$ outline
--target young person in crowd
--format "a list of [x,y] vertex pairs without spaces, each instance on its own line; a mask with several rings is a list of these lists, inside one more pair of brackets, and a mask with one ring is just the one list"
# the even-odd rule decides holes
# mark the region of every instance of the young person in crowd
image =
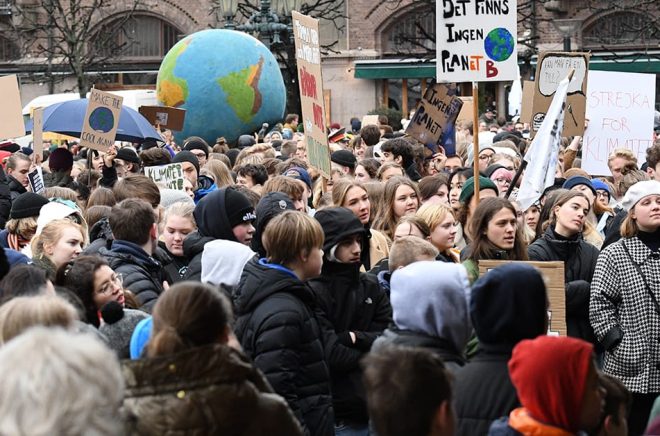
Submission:
[[378,230],[382,231],[390,240],[393,239],[395,227],[402,216],[414,214],[419,207],[419,201],[420,195],[416,184],[409,179],[404,177],[396,177],[389,180],[385,185],[384,200],[384,206],[379,216],[375,217],[373,227]]
[[163,218],[162,229],[162,240],[158,243],[160,248],[166,252],[169,256],[168,262],[163,264],[166,280],[171,284],[181,281],[185,277],[188,267],[189,258],[184,255],[183,244],[187,236],[197,229],[194,216],[195,205],[190,202],[175,202],[165,210]]
[[54,280],[58,269],[69,262],[81,253],[87,240],[87,236],[81,226],[67,219],[57,219],[47,224],[32,240],[31,244],[33,264],[43,269],[47,272],[49,279]]
[[422,204],[430,203],[433,204],[442,204],[449,205],[449,188],[447,175],[443,173],[439,173],[431,176],[427,176],[421,179],[418,186],[420,192]]
[[429,241],[439,250],[438,260],[446,262],[459,262],[459,256],[453,249],[457,232],[457,223],[453,211],[448,205],[442,204],[425,204],[417,211],[417,216],[424,220],[430,228],[430,237]]
[[[462,238],[456,238],[456,247],[462,251],[477,235],[472,233],[470,223],[473,223],[473,215],[478,205],[476,197],[474,195],[474,178],[470,177],[466,181],[461,189],[459,199],[459,208],[456,214],[460,227]],[[488,198],[494,197],[498,197],[498,190],[494,183],[489,179],[479,175],[479,202],[483,201]]]

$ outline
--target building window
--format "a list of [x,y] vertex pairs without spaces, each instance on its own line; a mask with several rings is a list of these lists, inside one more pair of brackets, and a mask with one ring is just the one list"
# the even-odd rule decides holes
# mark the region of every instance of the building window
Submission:
[[122,18],[117,19],[103,26],[100,32],[111,32],[114,36],[105,48],[105,52],[119,52],[118,56],[130,58],[161,58],[176,44],[183,33],[173,26],[159,18],[143,15],[135,15],[128,19]]
[[17,46],[10,40],[4,37],[0,37],[0,62],[5,61],[10,61],[18,59],[20,55]]
[[653,43],[658,44],[660,30],[655,22],[647,16],[636,12],[619,12],[607,15],[596,20],[583,30],[582,34],[583,46],[589,48],[597,48],[605,46],[647,46]]
[[389,53],[414,52],[435,52],[435,11],[426,9],[413,12],[395,21],[385,32],[384,45],[384,52]]

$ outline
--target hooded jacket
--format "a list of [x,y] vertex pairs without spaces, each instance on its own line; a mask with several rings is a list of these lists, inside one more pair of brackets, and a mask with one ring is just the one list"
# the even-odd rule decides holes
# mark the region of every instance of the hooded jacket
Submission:
[[470,316],[480,345],[478,354],[455,374],[454,387],[455,396],[454,405],[458,420],[457,435],[482,435],[487,433],[492,422],[502,416],[507,415],[520,405],[514,386],[511,382],[507,365],[513,348],[521,339],[531,339],[545,333],[546,307],[546,289],[541,274],[531,265],[512,263],[491,270],[477,281],[473,287],[470,305]]
[[266,252],[262,242],[262,236],[266,226],[273,218],[286,210],[296,210],[288,195],[280,192],[269,192],[261,198],[255,210],[255,213],[257,217],[254,224],[255,230],[251,244],[252,250],[256,252],[260,258],[266,257]]
[[392,274],[390,296],[395,327],[385,331],[384,335],[375,342],[374,346],[380,346],[391,343],[429,348],[441,356],[445,361],[449,371],[454,372],[464,364],[463,352],[471,333],[471,324],[468,311],[468,303],[470,296],[470,289],[466,270],[462,265],[429,261],[423,261],[414,263],[396,271]]
[[553,226],[549,226],[542,237],[529,246],[528,251],[530,260],[539,261],[563,261],[565,270],[566,310],[566,319],[568,336],[577,337],[593,343],[595,338],[589,319],[590,286],[595,271],[599,250],[583,239],[581,233],[570,239],[562,237],[555,232]]
[[[392,321],[392,310],[386,293],[380,289],[377,279],[372,275],[360,272],[360,263],[342,263],[328,260],[326,256],[323,263],[321,277],[309,281],[319,304],[326,316],[339,340],[339,345],[359,350],[362,356],[369,351],[374,341]],[[336,365],[331,362],[330,367],[334,411],[337,419],[365,425],[369,422],[364,391],[361,381],[362,372],[358,362],[351,359]],[[315,217],[322,225],[325,237],[323,249],[327,256],[344,238],[357,234],[365,235],[365,229],[358,219],[350,210],[343,208],[327,208],[316,212]],[[354,332],[356,339],[354,345],[348,332]]]
[[330,391],[329,371],[325,359],[321,328],[314,312],[314,297],[310,288],[302,282],[289,270],[279,265],[268,264],[263,260],[246,263],[239,285],[233,296],[236,317],[235,332],[246,354],[254,361],[254,365],[262,371],[275,391],[286,399],[294,414],[301,423],[306,434],[324,436],[334,435],[334,416]]
[[217,239],[221,239],[238,242],[235,237],[227,215],[225,199],[226,189],[223,188],[210,193],[197,203],[193,214],[197,225],[197,231],[189,234],[183,242],[184,256],[189,259],[188,269],[185,275],[185,280],[192,280],[201,281],[201,275],[202,263],[201,259],[205,244],[210,241]]
[[237,242],[222,240],[214,240],[205,244],[202,255],[202,260],[201,281],[204,283],[210,283],[218,286],[231,297],[232,292],[239,282],[246,263],[255,257],[255,253],[248,247]]
[[126,392],[122,409],[127,416],[125,431],[126,435],[147,435],[184,434],[194,436],[217,434],[286,436],[302,434],[299,424],[281,397],[275,395],[260,371],[254,368],[243,354],[224,345],[215,344],[196,348],[172,355],[124,362],[122,368],[126,382]]

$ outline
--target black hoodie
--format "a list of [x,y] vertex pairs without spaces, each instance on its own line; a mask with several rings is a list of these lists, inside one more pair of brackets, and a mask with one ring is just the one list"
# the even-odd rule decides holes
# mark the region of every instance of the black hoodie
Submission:
[[255,212],[257,217],[254,224],[255,230],[251,243],[252,250],[259,254],[259,258],[266,257],[266,252],[261,239],[266,226],[270,221],[273,218],[286,210],[296,210],[289,197],[285,194],[280,192],[270,192],[263,196],[257,205]]

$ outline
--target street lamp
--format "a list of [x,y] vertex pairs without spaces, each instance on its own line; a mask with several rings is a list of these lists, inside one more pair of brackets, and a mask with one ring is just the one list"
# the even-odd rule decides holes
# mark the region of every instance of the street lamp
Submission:
[[578,19],[555,19],[552,21],[554,26],[563,37],[564,52],[571,52],[571,36],[577,32],[581,25],[582,20]]

